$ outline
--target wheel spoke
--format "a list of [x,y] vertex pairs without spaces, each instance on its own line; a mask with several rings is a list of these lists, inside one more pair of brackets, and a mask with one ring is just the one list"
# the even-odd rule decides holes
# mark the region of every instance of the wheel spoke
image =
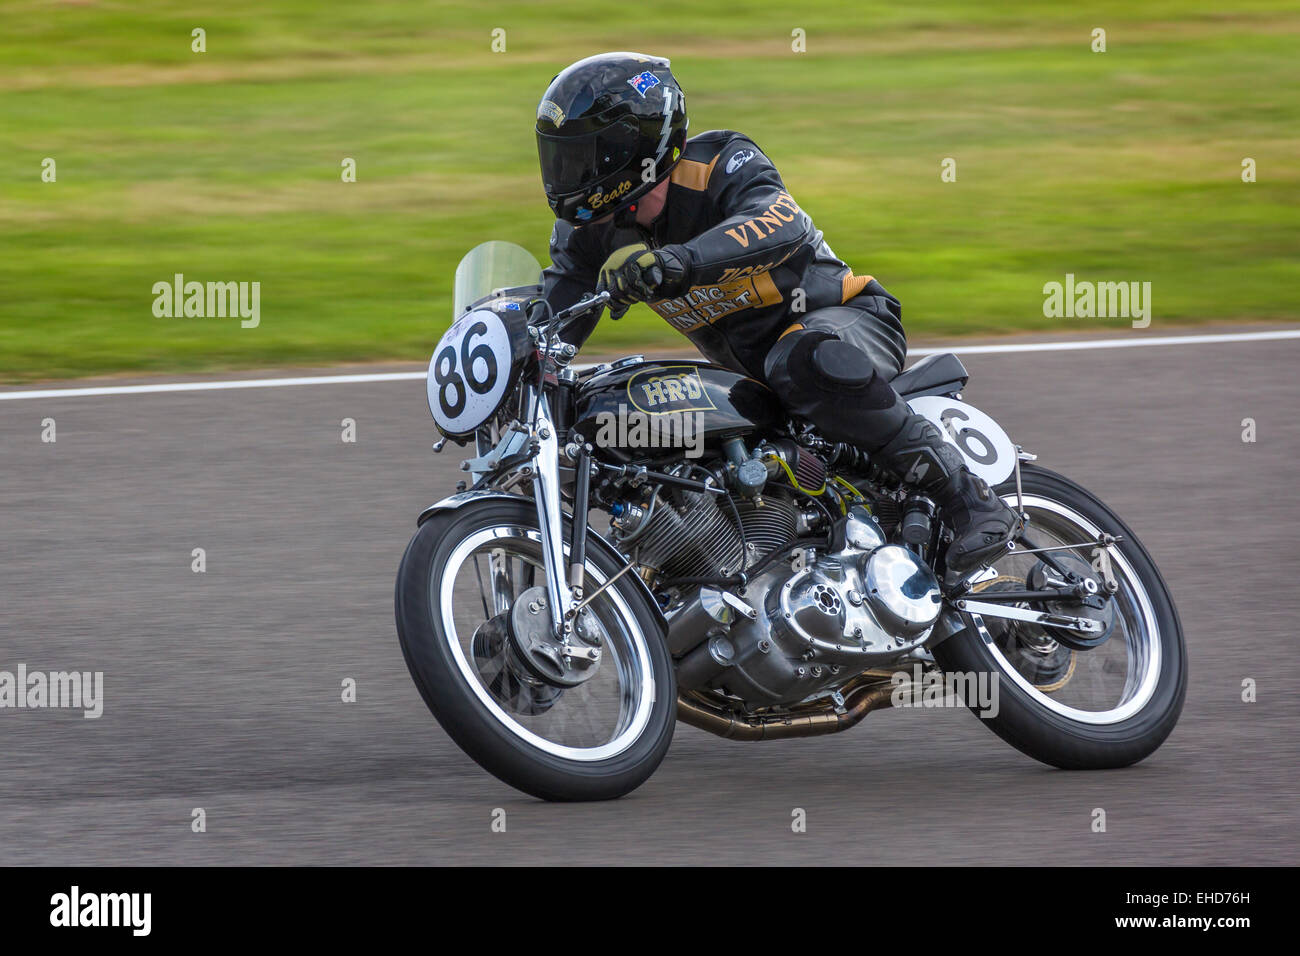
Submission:
[[479,557],[476,553],[473,558],[474,569],[478,584],[479,593],[483,608],[485,619],[492,615],[488,608],[487,597],[479,564]]
[[[1099,724],[1120,721],[1140,709],[1153,691],[1159,667],[1159,633],[1147,594],[1118,544],[1111,562],[1111,571],[1119,582],[1119,590],[1109,597],[1113,624],[1109,638],[1097,647],[1072,649],[1063,646],[1048,654],[1056,636],[1033,624],[985,624],[991,639],[990,650],[1005,676],[1019,684],[1046,708],[1079,721]],[[1027,492],[1024,501],[1038,541],[1046,546],[1095,538],[1100,529],[1069,505]],[[988,585],[1028,579],[1039,557],[1013,551],[995,565],[1000,577]]]
[[[516,601],[548,603],[536,592],[543,560],[539,535],[531,529],[500,528],[473,533],[454,550],[443,573],[440,598],[446,638],[468,683],[501,723],[533,745],[575,759],[598,759],[629,746],[649,719],[651,700],[648,647],[637,618],[616,582],[587,608],[595,633],[586,635],[600,645],[601,657],[588,673],[579,658],[555,658],[552,649],[536,648],[552,661],[529,661],[537,640],[550,640],[526,617],[509,624]],[[561,661],[575,684],[552,685],[550,669]],[[610,577],[588,561],[588,579],[595,588]],[[480,554],[489,557],[486,583],[479,560]],[[580,644],[584,639],[575,634],[567,639]]]

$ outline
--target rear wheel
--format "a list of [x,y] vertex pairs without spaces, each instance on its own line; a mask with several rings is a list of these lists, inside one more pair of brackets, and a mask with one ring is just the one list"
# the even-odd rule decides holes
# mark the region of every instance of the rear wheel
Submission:
[[[1155,564],[1135,536],[1109,508],[1079,485],[1048,470],[1026,465],[1022,475],[1024,509],[1030,517],[1027,533],[1037,547],[1094,540],[1104,531],[1123,538],[1108,550],[1110,572],[1118,587],[1102,611],[1087,612],[1109,626],[1109,638],[1094,647],[1072,647],[1054,628],[966,614],[969,628],[934,647],[934,656],[944,671],[991,675],[998,685],[998,714],[987,719],[990,729],[1021,751],[1043,762],[1065,769],[1100,769],[1127,766],[1145,758],[1164,742],[1179,719],[1186,692],[1188,668],[1181,626],[1171,596]],[[999,576],[984,583],[988,590],[1023,588],[1044,573],[1038,556],[1012,552],[993,565]],[[1082,549],[1063,559],[1086,571],[1091,563],[1100,566],[1100,553]],[[996,489],[1009,504],[1016,506],[1013,481]],[[1078,615],[1080,608],[1063,605],[1055,610]]]
[[[407,549],[398,574],[395,599],[398,635],[408,667],[428,707],[454,741],[485,769],[520,790],[548,800],[594,800],[618,797],[636,788],[652,774],[668,749],[674,728],[676,691],[671,661],[659,631],[656,616],[636,582],[624,575],[587,606],[569,637],[558,641],[549,626],[542,544],[532,504],[486,499],[436,513],[419,528]],[[622,567],[605,549],[589,548],[586,574],[589,595]]]

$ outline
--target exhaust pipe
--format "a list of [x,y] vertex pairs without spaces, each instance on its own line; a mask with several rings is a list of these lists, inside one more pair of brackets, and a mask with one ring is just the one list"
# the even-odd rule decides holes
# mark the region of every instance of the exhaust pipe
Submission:
[[707,703],[694,695],[679,695],[677,705],[677,720],[725,738],[750,741],[816,736],[841,732],[855,726],[871,711],[890,706],[895,685],[875,683],[855,688],[846,695],[844,713],[839,713],[830,707],[807,714],[797,713],[766,717],[747,717],[730,713]]

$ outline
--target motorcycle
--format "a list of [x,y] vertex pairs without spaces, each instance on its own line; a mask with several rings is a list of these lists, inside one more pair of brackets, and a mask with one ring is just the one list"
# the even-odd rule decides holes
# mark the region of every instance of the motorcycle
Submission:
[[[895,377],[893,386],[1023,518],[1024,531],[1001,555],[976,570],[957,575],[943,561],[950,536],[933,502],[879,467],[862,450],[825,440],[810,423],[793,420],[765,384],[704,361],[653,361],[637,355],[593,368],[575,368],[574,328],[593,325],[609,295],[593,295],[558,313],[537,304],[541,267],[526,250],[492,241],[467,253],[456,272],[454,321],[430,358],[426,396],[442,440],[472,447],[458,491],[423,510],[399,568],[395,593],[396,627],[407,666],[427,706],[453,740],[485,769],[521,791],[549,800],[597,800],[626,795],[650,777],[669,748],[676,720],[740,741],[841,733],[878,708],[915,703],[937,686],[949,691],[995,681],[999,706],[965,699],[1007,743],[1045,764],[1068,769],[1116,768],[1140,761],[1161,746],[1181,714],[1189,670],[1175,604],[1153,560],[1129,528],[1103,502],[1076,483],[1037,464],[992,418],[961,398],[969,376],[955,354],[930,355]],[[693,425],[694,443],[646,442],[647,424]]]

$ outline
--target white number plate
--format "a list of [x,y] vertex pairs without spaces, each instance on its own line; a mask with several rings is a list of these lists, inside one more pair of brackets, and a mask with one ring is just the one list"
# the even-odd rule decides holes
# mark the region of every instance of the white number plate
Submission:
[[921,396],[907,401],[911,408],[937,426],[947,441],[959,449],[971,471],[993,486],[1007,479],[1013,473],[1016,453],[1014,445],[1003,429],[989,416],[973,406],[960,401],[940,396]]
[[481,309],[469,313],[457,320],[442,337],[430,361],[426,383],[429,408],[439,428],[446,434],[461,435],[470,433],[483,424],[497,411],[509,385],[512,357],[509,331],[501,318],[493,312]]

